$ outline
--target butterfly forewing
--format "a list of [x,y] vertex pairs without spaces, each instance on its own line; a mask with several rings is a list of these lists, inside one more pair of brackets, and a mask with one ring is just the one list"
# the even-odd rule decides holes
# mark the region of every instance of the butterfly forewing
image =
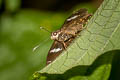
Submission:
[[74,20],[76,22],[81,22],[80,19],[81,19],[87,15],[88,15],[88,13],[87,9],[81,9],[75,12],[69,17],[66,19],[62,27],[61,28],[65,27],[69,27],[69,25],[73,24]]

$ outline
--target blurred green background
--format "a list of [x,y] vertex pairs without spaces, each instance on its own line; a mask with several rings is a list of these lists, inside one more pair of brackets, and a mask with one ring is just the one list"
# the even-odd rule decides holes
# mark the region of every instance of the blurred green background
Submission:
[[[65,19],[75,10],[77,10],[81,8],[87,8],[90,13],[94,13],[94,11],[98,8],[102,1],[103,0],[42,0],[44,1],[38,0],[0,0],[0,80],[28,80],[34,72],[41,69],[45,66],[46,62],[46,57],[53,41],[51,40],[50,39],[50,33],[47,32],[43,30],[40,30],[40,26],[42,26],[49,30],[49,31],[53,31],[60,28],[62,25]],[[33,53],[33,48],[38,45],[39,45],[38,50],[36,49]]]

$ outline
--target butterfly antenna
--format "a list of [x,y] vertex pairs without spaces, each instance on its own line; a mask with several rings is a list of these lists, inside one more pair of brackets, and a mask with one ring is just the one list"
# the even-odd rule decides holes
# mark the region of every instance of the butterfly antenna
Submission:
[[43,46],[43,44],[47,42],[49,39],[50,38],[47,39],[43,41],[41,41],[43,42],[35,46],[32,50],[34,53],[39,47]]
[[40,29],[42,29],[50,33],[52,32],[43,27],[40,27]]
[[33,51],[37,51],[35,50],[41,46],[38,45],[34,47],[32,51],[35,52]]

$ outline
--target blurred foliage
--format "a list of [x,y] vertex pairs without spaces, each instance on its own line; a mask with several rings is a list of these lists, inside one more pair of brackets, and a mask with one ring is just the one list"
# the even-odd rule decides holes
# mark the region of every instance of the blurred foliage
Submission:
[[21,0],[6,0],[4,1],[5,3],[5,8],[8,12],[9,11],[13,12],[19,9],[20,8]]
[[[1,30],[0,49],[1,54],[0,59],[1,62],[0,67],[0,80],[14,80],[12,79],[19,80],[26,80],[35,70],[40,69],[45,66],[46,62],[46,56],[48,51],[51,44],[50,42],[51,42],[50,40],[45,42],[43,41],[49,38],[50,34],[50,33],[44,31],[39,28],[40,26],[44,26],[51,31],[53,30],[52,27],[59,27],[60,23],[61,25],[64,19],[62,14],[56,14],[48,12],[43,12],[28,10],[23,10],[21,11],[15,15],[12,15],[4,13],[2,16],[1,21]],[[35,53],[34,55],[32,50],[37,44],[41,44],[39,48],[41,48],[41,51],[35,51],[36,55]],[[59,19],[60,21],[55,20],[55,19]],[[46,53],[46,54],[42,54],[42,53]]]
[[1,9],[2,0],[0,0],[0,7]]

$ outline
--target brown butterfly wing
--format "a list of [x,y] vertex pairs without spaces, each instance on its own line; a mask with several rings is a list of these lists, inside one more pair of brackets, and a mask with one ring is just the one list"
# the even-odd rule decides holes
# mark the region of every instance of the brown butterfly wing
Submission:
[[[48,53],[47,60],[47,66],[49,64],[57,58],[55,57],[58,57],[62,52],[63,50],[64,52],[65,48],[63,44],[64,43],[57,42],[59,41],[54,41],[51,48],[50,49]],[[74,39],[75,38],[73,38],[69,39],[69,40],[65,42],[66,47],[68,47],[70,44]],[[58,49],[60,51],[55,51],[55,49]],[[53,49],[54,52],[52,52]]]
[[64,49],[64,48],[63,44],[57,41],[54,41],[48,53],[47,60],[47,64],[51,63],[52,61],[56,59],[56,57],[60,55],[60,54]]
[[[73,13],[72,14],[72,15],[67,18],[64,23],[64,24],[69,23],[73,21],[75,21],[76,18],[82,18],[83,17],[87,15],[85,14],[89,14],[88,13],[87,9],[81,9]],[[76,16],[76,17],[75,18],[75,16]],[[78,16],[79,17],[77,17],[77,16]]]
[[70,34],[75,34],[73,32],[77,33],[81,31],[83,29],[83,25],[86,24],[87,20],[90,18],[91,14],[88,13],[87,9],[81,9],[79,10],[74,13],[69,17],[67,18],[61,29],[62,31],[67,33]]

